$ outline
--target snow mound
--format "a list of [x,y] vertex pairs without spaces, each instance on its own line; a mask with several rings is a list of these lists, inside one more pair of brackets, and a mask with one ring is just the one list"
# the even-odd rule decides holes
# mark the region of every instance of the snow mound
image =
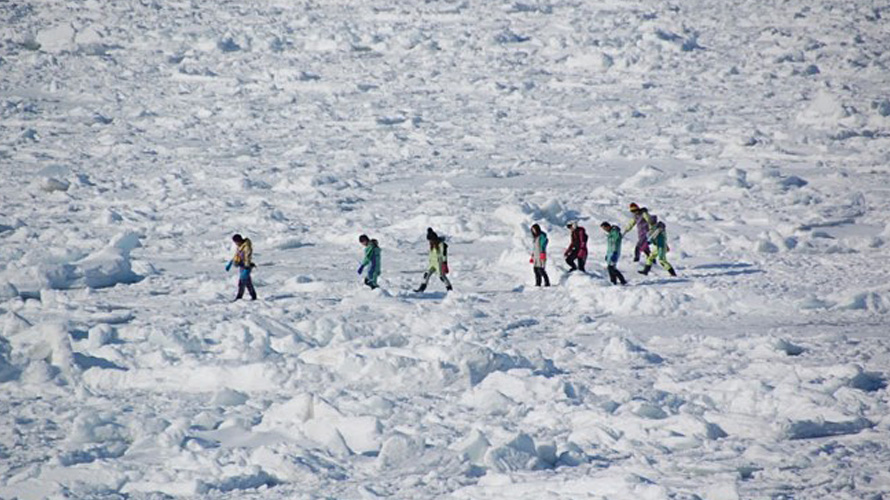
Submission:
[[309,394],[301,394],[286,402],[274,404],[265,412],[262,423],[257,426],[257,430],[276,430],[286,434],[303,436],[325,447],[333,454],[339,456],[377,453],[381,448],[382,443],[381,434],[382,428],[377,418],[373,416],[348,416],[320,397]]
[[803,110],[797,116],[798,123],[808,125],[818,129],[833,129],[837,127],[841,121],[851,115],[851,111],[846,107],[842,103],[835,95],[826,90],[820,90],[807,104]]
[[624,189],[643,188],[651,187],[661,184],[667,179],[667,175],[663,170],[651,165],[646,165],[639,170],[632,176],[626,179],[621,183],[620,187]]
[[104,248],[75,263],[85,286],[92,288],[101,288],[110,287],[120,284],[128,284],[138,282],[142,277],[133,272],[130,254],[133,249],[141,246],[138,234],[130,232],[126,232],[117,236]]
[[639,345],[626,338],[617,336],[613,336],[607,342],[602,353],[603,357],[614,361],[627,362],[642,362],[648,364],[660,364],[665,360],[657,354],[651,352]]
[[869,420],[864,418],[858,418],[853,420],[836,422],[821,420],[804,420],[791,422],[785,427],[784,432],[786,438],[791,440],[808,439],[845,435],[856,434],[866,429],[872,428],[875,424]]

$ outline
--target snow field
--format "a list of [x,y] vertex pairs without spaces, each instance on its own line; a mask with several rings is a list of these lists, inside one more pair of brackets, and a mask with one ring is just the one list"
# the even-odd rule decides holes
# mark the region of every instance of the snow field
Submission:
[[[191,3],[49,2],[0,6],[0,353],[0,498],[642,498],[646,499],[877,498],[890,488],[887,403],[888,201],[887,9],[876,2],[736,5],[698,0],[687,5],[541,2],[220,2],[212,9]],[[667,223],[676,280],[657,268],[642,278],[630,258],[635,235],[626,236],[620,266],[631,285],[613,288],[604,279],[602,219],[625,225],[630,200],[645,205]],[[230,304],[236,277],[223,274],[235,231],[254,240],[259,302]],[[424,232],[429,226],[448,237],[455,294],[433,279],[426,295],[411,294],[426,263]],[[361,232],[378,238],[383,249],[382,291],[365,291],[356,276]],[[590,236],[589,276],[563,273],[568,219],[579,219]],[[538,222],[550,236],[550,290],[532,288],[528,227]]]

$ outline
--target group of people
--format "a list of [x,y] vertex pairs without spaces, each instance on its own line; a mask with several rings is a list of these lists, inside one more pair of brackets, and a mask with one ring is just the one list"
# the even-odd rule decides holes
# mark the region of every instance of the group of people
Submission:
[[[607,221],[601,222],[600,227],[607,235],[607,241],[605,257],[606,267],[611,283],[624,285],[628,282],[617,267],[620,256],[623,237],[636,227],[638,240],[634,248],[634,262],[639,262],[643,254],[646,258],[645,262],[638,272],[647,276],[656,260],[672,276],[677,276],[676,272],[667,259],[668,248],[666,227],[663,221],[659,221],[657,216],[650,214],[647,208],[632,202],[629,206],[631,219],[624,229]],[[585,272],[585,266],[588,253],[587,246],[588,237],[585,229],[579,225],[577,221],[571,221],[566,225],[571,233],[570,244],[563,253],[570,272],[578,270]],[[548,237],[538,224],[531,225],[532,247],[530,262],[533,266],[536,286],[550,286],[550,281],[546,269]]]
[[[634,249],[634,262],[639,262],[644,254],[646,258],[638,272],[647,276],[656,261],[672,276],[678,276],[666,257],[669,250],[665,225],[656,215],[650,214],[647,208],[632,202],[629,206],[631,219],[624,229],[607,221],[601,222],[600,227],[607,235],[607,241],[605,257],[606,266],[611,283],[624,285],[628,282],[617,267],[620,256],[623,237],[636,227],[638,239]],[[432,276],[438,276],[448,292],[453,289],[448,276],[449,272],[447,256],[448,246],[444,238],[436,233],[432,228],[428,228],[426,236],[429,246],[429,257],[428,266],[423,275],[423,280],[415,292],[424,292]],[[227,271],[236,266],[239,270],[238,292],[235,300],[242,299],[246,289],[253,300],[258,296],[252,283],[251,272],[255,266],[252,260],[252,242],[236,233],[232,239],[236,247],[235,255],[226,266]],[[377,240],[361,234],[358,241],[364,248],[363,258],[357,272],[364,277],[364,284],[373,290],[379,287],[377,281],[381,273],[381,250]],[[570,243],[564,252],[564,258],[569,267],[569,272],[576,271],[586,272],[585,267],[588,254],[586,230],[575,221],[569,221],[566,226],[571,234]],[[546,271],[548,236],[537,223],[531,226],[532,246],[530,262],[533,266],[536,286],[550,286],[550,280]]]

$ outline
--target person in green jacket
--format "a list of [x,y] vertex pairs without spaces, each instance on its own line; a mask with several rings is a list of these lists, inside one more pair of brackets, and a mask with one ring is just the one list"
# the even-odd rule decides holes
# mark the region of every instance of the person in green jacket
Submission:
[[546,266],[548,238],[546,233],[542,231],[538,224],[533,224],[530,230],[532,237],[532,252],[530,262],[533,266],[535,277],[536,286],[541,286],[543,280],[544,286],[549,287],[550,281],[546,271]]
[[623,285],[628,284],[622,274],[617,268],[617,264],[619,260],[623,235],[620,227],[604,221],[600,226],[607,234],[607,248],[605,258],[610,280],[613,285],[619,282]]
[[429,280],[434,274],[438,274],[440,280],[445,284],[447,292],[454,289],[447,277],[449,271],[447,259],[447,245],[444,240],[431,228],[427,228],[427,240],[429,244],[429,265],[423,276],[423,283],[414,291],[419,293],[426,290]]
[[652,229],[649,233],[648,238],[649,243],[655,247],[655,251],[652,252],[647,259],[644,267],[638,271],[640,274],[647,275],[656,259],[659,263],[671,276],[676,277],[677,275],[673,267],[666,259],[666,255],[669,250],[667,239],[666,228],[664,222],[658,221],[657,216],[652,216],[652,220],[653,224]]
[[367,266],[367,274],[364,280],[364,284],[370,287],[372,290],[378,288],[377,280],[381,272],[381,251],[377,239],[370,239],[367,235],[363,234],[359,236],[359,242],[365,247],[363,260],[358,270],[358,274],[361,275]]

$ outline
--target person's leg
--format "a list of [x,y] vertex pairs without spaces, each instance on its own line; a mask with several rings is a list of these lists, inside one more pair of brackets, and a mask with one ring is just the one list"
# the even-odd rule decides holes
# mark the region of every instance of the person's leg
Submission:
[[640,274],[647,275],[651,269],[651,267],[656,259],[656,252],[651,252],[646,259],[644,267],[639,271]]
[[635,262],[639,262],[641,252],[642,244],[646,241],[642,239],[639,239],[634,248],[634,257],[633,261]]
[[239,300],[243,298],[244,293],[245,289],[245,283],[243,279],[244,278],[239,278],[238,285],[238,289],[237,294],[235,300]]
[[251,300],[257,300],[257,295],[254,287],[252,283],[252,278],[248,275],[245,285],[251,297]]
[[663,247],[659,247],[657,250],[658,260],[659,264],[672,276],[676,276],[676,273],[671,264],[666,260],[667,249]]
[[616,284],[617,280],[617,278],[615,272],[616,271],[613,265],[609,264],[607,267],[608,275],[609,275],[609,279],[612,284]]
[[424,273],[423,278],[423,280],[421,284],[415,291],[416,292],[423,292],[427,287],[429,279],[433,273],[434,271],[433,269],[429,269]]
[[453,288],[451,284],[446,275],[440,275],[440,280],[445,284],[446,288],[447,291],[451,291]]
[[542,279],[541,268],[537,267],[534,267],[533,270],[534,270],[535,278],[535,286],[541,287],[542,283]]
[[646,257],[649,257],[651,252],[649,243],[647,239],[645,238],[644,238],[640,240],[640,249],[642,253],[646,255]]
[[565,261],[568,264],[570,268],[570,272],[576,270],[577,268],[574,262],[577,256],[577,251],[573,251],[566,255]]
[[579,257],[577,260],[578,269],[583,273],[586,273],[585,267],[586,263],[586,258]]
[[540,268],[540,271],[543,278],[544,284],[544,286],[549,287],[551,286],[548,274],[547,273],[545,268]]
[[626,285],[628,283],[627,282],[622,273],[613,265],[612,267],[614,274],[614,275],[618,282],[622,285]]

